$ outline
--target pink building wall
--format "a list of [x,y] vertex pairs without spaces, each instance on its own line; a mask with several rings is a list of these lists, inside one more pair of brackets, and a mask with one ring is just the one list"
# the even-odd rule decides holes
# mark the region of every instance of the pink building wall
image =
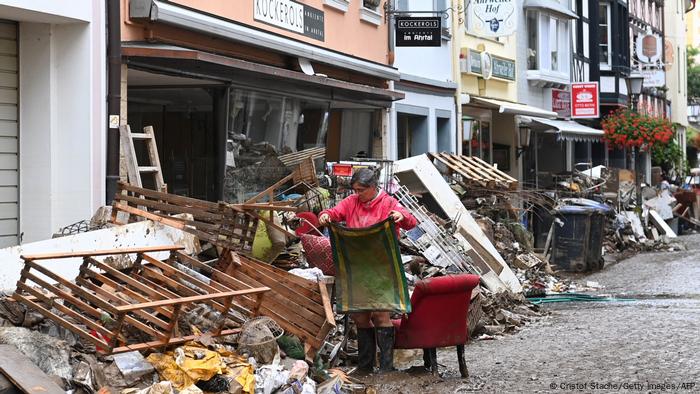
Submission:
[[[317,46],[333,50],[349,55],[384,64],[388,64],[388,29],[383,17],[380,26],[361,20],[360,13],[363,1],[357,0],[350,1],[347,12],[343,12],[325,4],[326,0],[305,0],[298,3],[324,11],[325,22],[324,27],[325,40],[321,41],[254,20],[254,0],[171,0],[171,2],[237,22]],[[136,24],[128,20],[128,0],[122,0],[122,19],[125,23],[122,27],[122,41],[141,41],[146,39],[146,32],[141,24]]]

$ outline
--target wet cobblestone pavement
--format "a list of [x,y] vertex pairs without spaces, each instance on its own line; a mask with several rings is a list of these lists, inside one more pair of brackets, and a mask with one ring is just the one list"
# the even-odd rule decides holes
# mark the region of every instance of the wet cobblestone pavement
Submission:
[[[443,377],[435,378],[422,372],[416,373],[398,372],[369,379],[379,393],[453,393],[476,392],[509,393],[569,392],[602,393],[607,392],[682,393],[700,393],[700,235],[681,238],[688,250],[683,252],[662,252],[640,255],[607,267],[602,271],[580,279],[598,281],[604,288],[596,293],[637,299],[630,302],[557,303],[543,306],[550,314],[530,324],[518,333],[497,340],[475,341],[466,347],[466,357],[470,373],[469,379],[460,379],[454,349],[443,349],[438,353]],[[419,355],[412,365],[419,366],[422,360]]]

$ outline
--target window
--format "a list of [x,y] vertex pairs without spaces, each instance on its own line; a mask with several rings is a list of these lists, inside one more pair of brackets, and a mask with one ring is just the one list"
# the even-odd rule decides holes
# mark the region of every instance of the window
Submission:
[[531,10],[526,14],[527,42],[527,59],[528,79],[543,80],[565,84],[569,82],[569,63],[571,40],[569,34],[569,28],[570,24],[568,20],[558,18],[545,12]]
[[611,40],[610,21],[610,4],[599,4],[599,50],[600,64],[602,69],[610,69],[611,63],[611,49],[610,44]]
[[378,8],[381,2],[381,0],[363,0],[363,7],[374,11],[378,11]]
[[528,70],[535,70],[538,68],[537,53],[538,46],[537,44],[538,32],[537,13],[533,12],[527,12],[527,44],[528,42],[527,58]]
[[[463,147],[462,152],[471,156],[476,156],[489,163],[492,163],[491,152],[491,141],[490,122],[473,119],[465,119],[463,122],[465,139],[463,142]],[[469,133],[471,129],[471,139],[466,139]]]
[[559,48],[559,34],[558,27],[560,23],[558,19],[552,18],[550,20],[550,58],[551,58],[550,62],[551,70],[554,71],[559,71],[559,64],[558,60]]

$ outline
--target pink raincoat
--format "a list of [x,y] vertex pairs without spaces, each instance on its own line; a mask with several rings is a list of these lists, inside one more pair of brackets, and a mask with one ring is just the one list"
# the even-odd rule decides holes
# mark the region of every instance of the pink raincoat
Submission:
[[348,228],[360,228],[367,227],[380,222],[388,218],[391,211],[396,211],[401,213],[404,218],[396,225],[397,236],[399,236],[399,229],[409,230],[416,226],[417,222],[414,216],[401,206],[397,200],[381,189],[378,195],[372,200],[366,203],[360,202],[358,194],[353,194],[344,199],[334,207],[321,212],[319,216],[326,212],[330,217],[332,222],[338,222],[345,221]]

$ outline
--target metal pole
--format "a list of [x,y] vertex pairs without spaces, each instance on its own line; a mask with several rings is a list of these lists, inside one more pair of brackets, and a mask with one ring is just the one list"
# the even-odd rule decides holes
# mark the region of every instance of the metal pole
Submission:
[[[641,174],[641,152],[639,147],[635,147],[632,152],[635,171],[635,183],[636,205],[639,213],[641,216],[642,208],[641,181],[640,182]],[[637,113],[637,107],[638,95],[633,93],[632,98],[632,111]]]
[[116,193],[119,176],[120,146],[119,134],[121,91],[121,39],[120,0],[108,0],[106,4],[107,8],[107,28],[108,86],[107,106],[108,116],[107,122],[106,171],[106,204],[111,204]]

